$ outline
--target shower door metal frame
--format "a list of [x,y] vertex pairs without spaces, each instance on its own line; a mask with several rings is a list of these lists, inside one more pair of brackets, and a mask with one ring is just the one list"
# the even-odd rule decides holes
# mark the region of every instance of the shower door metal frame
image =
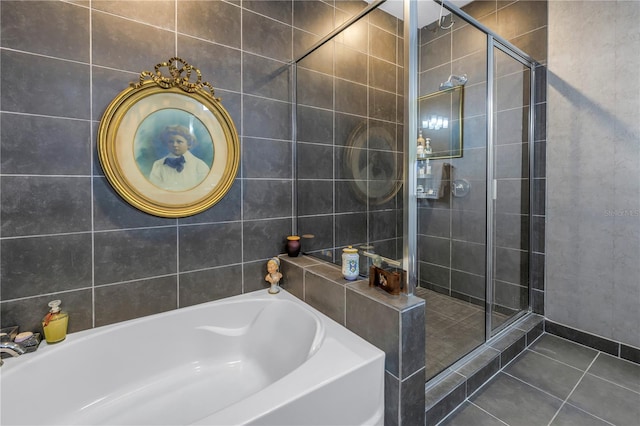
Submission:
[[[492,34],[487,32],[487,165],[486,173],[487,185],[486,214],[486,248],[485,253],[486,259],[485,330],[485,341],[487,341],[521,317],[531,311],[532,285],[532,269],[533,237],[533,226],[532,213],[534,196],[533,198],[534,154],[534,107],[535,81],[535,62],[529,56],[505,43]],[[495,103],[494,96],[494,48],[499,50],[529,69],[529,107],[528,130],[528,190],[529,206],[527,215],[528,219],[528,298],[527,308],[521,310],[498,327],[494,329],[492,325],[494,269],[495,262],[494,253],[494,207],[493,203],[497,198],[497,187],[494,172],[494,107]]]
[[409,142],[417,140],[418,134],[418,39],[418,21],[416,0],[404,0],[404,56],[406,60],[404,71],[405,84],[404,88],[405,104],[403,149],[405,158],[404,165],[403,221],[403,269],[408,272],[404,275],[407,280],[405,284],[409,294],[413,294],[418,283],[417,240],[418,229],[417,224],[417,213],[416,171],[413,166],[417,159],[416,144]]

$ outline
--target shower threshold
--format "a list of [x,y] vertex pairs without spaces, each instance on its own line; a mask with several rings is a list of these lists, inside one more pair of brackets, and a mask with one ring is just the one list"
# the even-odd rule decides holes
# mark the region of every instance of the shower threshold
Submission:
[[511,324],[491,339],[474,350],[452,365],[429,380],[425,386],[425,426],[435,425],[452,411],[501,369],[537,339],[543,332],[543,316],[532,313],[527,313],[521,318]]

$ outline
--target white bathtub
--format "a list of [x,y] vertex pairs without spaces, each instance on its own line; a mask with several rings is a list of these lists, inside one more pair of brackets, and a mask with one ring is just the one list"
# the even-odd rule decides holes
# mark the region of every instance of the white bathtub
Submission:
[[2,425],[35,424],[184,425],[188,424],[235,425],[246,424],[269,425],[382,425],[384,414],[384,353],[285,291],[273,296],[263,290],[226,299],[72,334],[64,341],[55,345],[42,344],[38,351],[15,358],[8,358],[0,369],[0,420]]

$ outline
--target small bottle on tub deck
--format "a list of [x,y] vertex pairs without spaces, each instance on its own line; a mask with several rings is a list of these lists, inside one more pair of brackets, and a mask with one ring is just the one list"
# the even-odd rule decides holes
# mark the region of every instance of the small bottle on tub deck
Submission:
[[42,321],[43,332],[47,343],[58,343],[66,338],[69,317],[68,313],[61,311],[59,306],[62,302],[59,300],[56,300],[49,302],[50,311],[45,316]]

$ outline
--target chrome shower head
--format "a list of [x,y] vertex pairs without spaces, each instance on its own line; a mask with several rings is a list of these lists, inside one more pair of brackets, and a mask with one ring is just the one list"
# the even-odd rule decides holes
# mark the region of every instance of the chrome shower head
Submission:
[[450,75],[447,81],[443,83],[440,84],[439,89],[440,90],[445,90],[451,88],[455,86],[460,86],[465,84],[468,80],[468,78],[466,74],[462,74],[464,75]]
[[439,90],[443,90],[454,87],[453,86],[453,84],[451,81],[447,81],[445,82],[440,84],[439,89]]

